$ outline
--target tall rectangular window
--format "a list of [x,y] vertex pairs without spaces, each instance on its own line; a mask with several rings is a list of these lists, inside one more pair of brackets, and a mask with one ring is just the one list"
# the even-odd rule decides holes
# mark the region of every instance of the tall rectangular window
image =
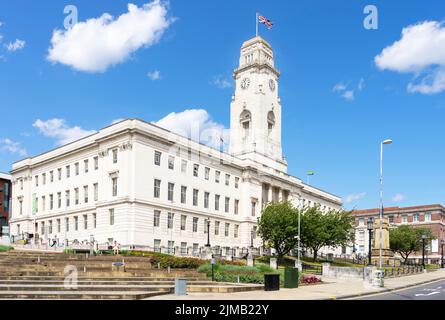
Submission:
[[225,223],[225,237],[228,237],[229,235],[230,225],[229,223]]
[[96,155],[96,157],[94,157],[94,170],[98,170],[99,166],[99,159]]
[[220,195],[215,195],[215,210],[218,211],[219,211],[220,201]]
[[168,243],[168,254],[173,254],[175,253],[174,242],[174,241],[169,240]]
[[230,198],[229,197],[225,197],[225,213],[229,213],[230,202]]
[[256,215],[256,203],[257,205],[256,201],[252,201],[251,204],[251,215],[254,216]]
[[158,166],[160,166],[161,162],[161,152],[157,151],[155,151],[154,158],[154,164]]
[[181,186],[181,203],[184,204],[186,203],[186,201],[187,187],[185,186]]
[[205,192],[204,195],[204,208],[208,209],[209,207],[209,198],[210,194],[209,192]]
[[215,171],[215,182],[218,183],[220,182],[220,173],[221,175],[220,171]]
[[60,167],[58,170],[58,180],[60,181],[62,178],[62,170]]
[[35,202],[36,210],[34,211],[38,212],[39,206],[38,201],[38,197],[35,198]]
[[84,186],[84,203],[88,203],[89,199],[89,197],[88,186]]
[[84,229],[85,230],[89,229],[88,228],[88,217],[87,215],[83,215]]
[[43,173],[42,176],[42,184],[45,185],[46,183],[46,173]]
[[86,160],[84,160],[84,172],[87,173],[88,173],[89,169],[88,164],[88,159]]
[[96,183],[93,185],[94,191],[94,201],[98,201],[98,183]]
[[114,208],[112,209],[110,209],[109,212],[109,223],[110,225],[114,225],[114,223],[115,215],[114,217],[115,212]]
[[431,222],[432,214],[430,212],[426,212],[428,213],[425,213],[425,222]]
[[182,173],[186,173],[187,171],[187,162],[186,160],[182,160],[181,163],[181,171]]
[[174,156],[169,156],[168,161],[168,167],[170,170],[174,170],[174,166],[175,158]]
[[160,252],[161,250],[161,240],[157,239],[154,239],[154,252]]
[[199,190],[195,189],[193,189],[193,206],[198,206],[198,196]]
[[70,192],[68,189],[65,194],[66,198],[66,207],[69,207],[70,205]]
[[19,201],[19,214],[22,215],[23,213],[23,201],[21,198]]
[[48,229],[50,235],[51,233],[52,235],[53,229],[53,222],[51,219],[49,222],[49,231]]
[[34,179],[35,179],[35,187],[38,187],[39,186],[39,182],[38,175],[36,175]]
[[193,227],[192,231],[196,233],[198,230],[198,225],[199,219],[195,217],[193,219],[193,224],[192,229]]
[[42,211],[45,211],[46,209],[46,200],[45,196],[42,196]]
[[234,214],[237,215],[238,215],[239,211],[239,200],[237,199],[235,199],[234,204]]
[[413,221],[414,223],[418,223],[419,221],[419,213],[415,213],[414,215],[413,213]]
[[69,218],[67,218],[69,217],[65,218],[65,231],[68,232],[69,232],[70,228],[69,227]]
[[174,197],[174,183],[168,183],[168,199],[169,201],[173,201]]
[[239,225],[235,225],[234,228],[234,238],[238,238],[239,230]]
[[239,179],[237,176],[235,179],[235,188],[238,189],[239,187]]
[[[53,182],[54,180],[54,175],[53,171],[50,171],[50,182]],[[23,180],[21,180],[22,185],[21,186],[22,191],[23,189]]]
[[58,194],[57,192],[58,200],[58,208],[60,209],[61,208],[62,198],[60,191]]
[[209,180],[210,172],[210,168],[206,167],[205,170],[205,180]]
[[79,163],[78,162],[74,164],[75,168],[75,175],[78,176],[79,174]]
[[66,166],[66,178],[70,178],[70,166],[68,166],[70,165]]
[[186,229],[186,224],[187,216],[185,215],[181,215],[181,226],[180,224],[181,231],[185,231]]
[[161,212],[158,210],[154,210],[154,215],[153,226],[155,227],[159,227],[160,225],[160,218]]
[[228,186],[229,186],[230,182],[230,176],[231,175],[227,174],[225,176],[225,185]]
[[160,198],[160,190],[161,180],[155,179],[154,182],[154,198]]
[[403,215],[402,218],[402,224],[407,224],[408,222],[408,216],[407,215]]
[[219,229],[220,223],[219,221],[215,221],[214,229],[214,233],[215,235],[219,235]]
[[193,175],[196,177],[198,177],[199,170],[199,166],[198,164],[194,164],[193,171]]
[[115,165],[118,161],[118,151],[117,149],[113,149],[112,152],[113,165],[114,163]]
[[117,185],[118,179],[119,178],[116,177],[112,178],[112,196],[115,197],[117,196],[118,192],[118,187]]
[[77,231],[78,231],[78,218],[76,215],[74,218],[74,230]]
[[75,195],[75,205],[78,205],[79,203],[79,189],[77,188],[74,189]]
[[97,214],[95,213],[93,213],[93,228],[95,229],[97,225]]
[[173,229],[173,225],[174,213],[168,212],[168,218],[167,223],[168,229]]
[[61,231],[61,219],[57,219],[57,232],[60,233]]

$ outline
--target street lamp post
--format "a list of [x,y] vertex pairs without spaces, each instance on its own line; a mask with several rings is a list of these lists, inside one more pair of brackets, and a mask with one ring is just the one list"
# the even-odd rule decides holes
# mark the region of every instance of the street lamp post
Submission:
[[427,237],[424,233],[422,236],[422,263],[424,270],[425,268],[425,242],[427,238]]
[[254,238],[254,230],[252,226],[251,235],[251,249],[253,252],[254,244],[253,245]]
[[390,139],[389,139],[382,141],[380,145],[380,209],[379,216],[380,220],[379,237],[379,268],[381,273],[382,271],[382,238],[383,230],[382,232],[383,226],[382,228],[383,222],[383,190],[383,146],[392,144],[394,142]]
[[441,241],[441,267],[443,270],[444,266],[444,249],[445,241],[443,238]]
[[210,218],[207,218],[206,223],[207,221],[207,244],[205,246],[210,248],[211,247],[210,242]]
[[373,224],[373,219],[369,217],[367,227],[369,235],[369,243],[368,262],[368,266],[371,266],[372,264],[372,240]]

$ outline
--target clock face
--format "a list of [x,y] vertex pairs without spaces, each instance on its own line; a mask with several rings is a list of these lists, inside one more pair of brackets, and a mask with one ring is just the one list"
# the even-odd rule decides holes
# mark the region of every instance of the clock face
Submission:
[[246,89],[249,87],[250,83],[250,79],[248,78],[244,78],[241,83],[241,88],[245,90]]
[[269,88],[270,86],[271,91],[275,91],[276,85],[274,80],[272,79],[270,79],[269,84]]

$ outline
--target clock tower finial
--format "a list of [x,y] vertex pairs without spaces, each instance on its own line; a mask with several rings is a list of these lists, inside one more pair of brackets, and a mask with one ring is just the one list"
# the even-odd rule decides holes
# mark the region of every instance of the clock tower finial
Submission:
[[273,50],[270,44],[261,37],[257,36],[243,43],[241,49],[239,67],[234,71],[235,91],[231,105],[231,135],[229,153],[244,159],[250,159],[269,166],[281,171],[287,172],[287,164],[282,155],[281,138],[281,103],[278,93],[278,80],[281,74],[275,67]]

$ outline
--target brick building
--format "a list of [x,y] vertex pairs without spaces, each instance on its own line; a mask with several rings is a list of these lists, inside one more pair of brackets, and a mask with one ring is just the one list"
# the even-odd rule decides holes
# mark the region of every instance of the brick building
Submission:
[[0,173],[0,236],[2,233],[2,226],[8,226],[9,219],[11,211],[11,176],[8,174]]
[[[409,225],[415,227],[429,228],[437,239],[427,241],[425,256],[427,260],[426,263],[440,263],[441,255],[441,241],[445,239],[445,208],[439,204],[434,204],[430,205],[405,207],[388,207],[384,209],[383,215],[389,219],[390,229],[402,225]],[[355,217],[356,231],[356,237],[355,246],[358,254],[364,255],[368,255],[368,247],[369,233],[367,229],[367,223],[369,218],[378,218],[379,212],[378,207],[373,209],[359,210],[352,211]],[[410,255],[409,260],[421,261],[422,257],[422,252],[418,252]]]

